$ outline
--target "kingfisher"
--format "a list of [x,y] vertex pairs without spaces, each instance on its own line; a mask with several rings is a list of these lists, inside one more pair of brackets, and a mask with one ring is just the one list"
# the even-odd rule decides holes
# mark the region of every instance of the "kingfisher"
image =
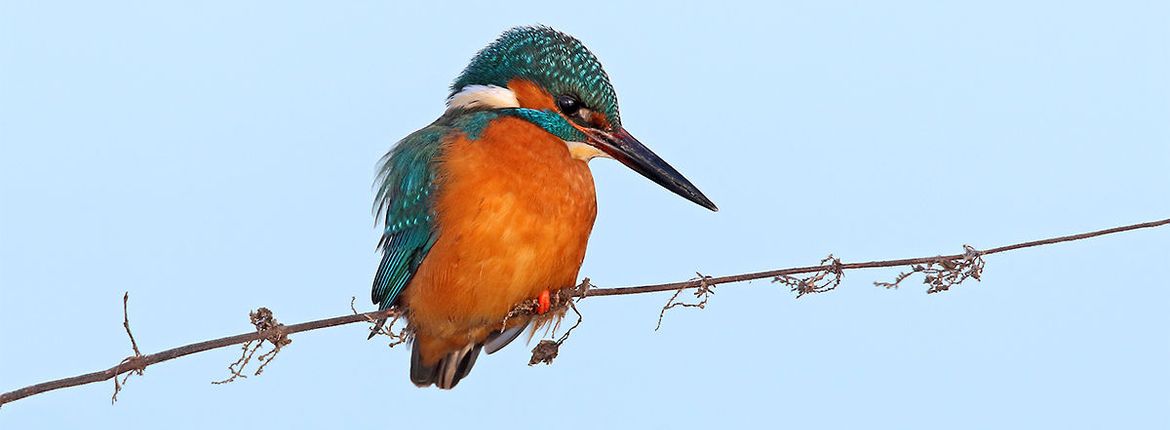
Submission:
[[[611,158],[671,191],[714,212],[718,208],[687,179],[629,133],[621,122],[615,90],[597,58],[576,38],[543,25],[512,28],[476,54],[451,86],[445,112],[434,122],[397,142],[379,162],[374,212],[383,231],[378,247],[382,257],[373,281],[372,300],[380,309],[402,308],[411,337],[410,379],[416,386],[451,389],[469,373],[481,351],[492,354],[519,336],[530,324],[536,328],[554,320],[549,309],[549,291],[575,286],[596,214],[595,188],[588,162],[595,158]],[[507,318],[514,306],[535,299],[539,303],[536,316]]]

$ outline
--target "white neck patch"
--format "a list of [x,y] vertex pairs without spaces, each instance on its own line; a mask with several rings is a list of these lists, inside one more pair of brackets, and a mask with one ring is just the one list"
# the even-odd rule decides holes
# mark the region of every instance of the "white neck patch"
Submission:
[[487,108],[491,109],[506,108],[514,108],[519,107],[519,103],[514,92],[506,87],[501,87],[493,85],[469,85],[464,87],[457,93],[451,96],[447,101],[448,109],[459,108],[467,109],[474,108]]
[[[518,100],[514,92],[508,88],[492,85],[469,85],[464,87],[457,93],[451,96],[447,101],[448,110],[459,108],[463,109],[480,108],[494,109],[505,108],[516,108],[520,107]],[[594,158],[613,158],[604,152],[592,146],[582,142],[565,142],[573,158],[587,162]]]

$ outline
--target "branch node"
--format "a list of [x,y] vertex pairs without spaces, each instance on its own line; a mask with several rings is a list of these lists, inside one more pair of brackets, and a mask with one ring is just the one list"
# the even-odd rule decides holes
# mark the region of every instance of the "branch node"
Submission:
[[243,373],[247,365],[266,342],[273,346],[270,350],[261,354],[256,359],[261,363],[252,375],[257,376],[261,374],[266,366],[272,361],[280,350],[292,342],[285,331],[284,326],[277,321],[271,311],[265,307],[261,307],[249,313],[250,321],[254,326],[257,333],[263,335],[261,339],[245,342],[242,346],[241,357],[227,367],[231,374],[227,379],[211,382],[216,385],[233,382],[238,378],[245,378],[248,376]]
[[[395,326],[399,321],[404,313],[395,311],[389,319],[389,323],[380,324],[378,319],[367,315],[365,316],[366,322],[370,324],[373,335],[381,335],[386,336],[391,339],[388,347],[392,348],[409,341],[411,333],[408,326],[404,326],[399,329],[395,330]],[[351,302],[350,306],[354,315],[364,315],[356,310],[356,297],[351,296]]]
[[581,283],[574,287],[572,293],[569,297],[576,297],[578,302],[588,296],[589,291],[593,286],[589,277],[584,277]]
[[797,293],[796,298],[798,299],[808,294],[824,293],[835,289],[841,284],[844,272],[843,266],[839,258],[836,258],[832,253],[819,262],[823,269],[807,277],[802,278],[786,275],[780,275],[773,278],[773,283],[780,283],[789,286],[791,291]]
[[[144,374],[146,363],[142,360],[143,356],[140,351],[130,328],[128,320],[128,292],[124,292],[123,303],[123,326],[130,340],[134,355],[123,359],[116,368],[113,376],[114,386],[114,391],[111,398],[111,404],[116,403],[118,394],[124,387],[131,375],[136,373],[140,376]],[[123,372],[127,372],[119,383],[118,376]]]
[[923,283],[929,286],[926,291],[929,294],[942,292],[960,284],[970,278],[980,282],[985,263],[982,257],[986,253],[971,246],[964,244],[964,253],[958,256],[944,257],[938,257],[923,264],[912,265],[910,271],[899,273],[892,282],[874,282],[875,286],[891,289],[897,289],[903,281],[917,273],[923,274]]

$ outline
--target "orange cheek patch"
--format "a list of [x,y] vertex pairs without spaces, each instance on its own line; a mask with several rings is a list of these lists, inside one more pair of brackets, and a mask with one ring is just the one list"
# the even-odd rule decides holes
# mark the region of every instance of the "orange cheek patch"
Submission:
[[604,113],[598,112],[594,112],[591,118],[590,117],[590,122],[597,128],[605,130],[609,130],[611,125]]
[[517,78],[509,81],[508,87],[515,95],[521,107],[542,110],[555,110],[555,103],[553,97],[548,92],[529,80]]

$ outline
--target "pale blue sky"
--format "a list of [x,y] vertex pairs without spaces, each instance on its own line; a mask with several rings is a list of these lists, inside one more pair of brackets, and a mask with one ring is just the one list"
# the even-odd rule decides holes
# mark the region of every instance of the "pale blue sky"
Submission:
[[[377,234],[369,211],[375,162],[393,142],[440,115],[448,85],[474,52],[511,25],[543,23],[577,35],[598,54],[618,88],[624,125],[701,187],[722,209],[713,214],[670,194],[610,160],[594,162],[600,212],[582,274],[606,287],[811,264],[831,252],[849,261],[932,255],[1143,221],[1170,216],[1170,14],[1166,2],[808,2],[659,4],[554,2],[460,5],[431,1],[400,5],[389,2],[57,2],[0,0],[0,391],[111,366],[130,352],[121,325],[121,292],[131,291],[131,323],[145,352],[248,330],[247,310],[267,305],[286,323],[347,313],[352,295],[366,309]],[[586,319],[553,366],[528,368],[523,344],[480,359],[471,376],[451,392],[414,388],[407,379],[408,350],[365,340],[366,327],[357,325],[299,334],[262,376],[216,387],[238,350],[222,349],[151,367],[109,406],[110,382],[28,398],[0,408],[1,428],[414,427],[508,428],[545,423],[554,428],[671,428],[753,424],[787,428],[1159,428],[1170,427],[1170,289],[1164,270],[1170,259],[1170,229],[1138,232],[990,257],[983,282],[929,297],[918,284],[892,292],[871,286],[897,270],[850,272],[838,292],[799,299],[765,282],[721,287],[706,310],[672,310],[659,333],[652,330],[666,294],[586,300],[581,307]]]

